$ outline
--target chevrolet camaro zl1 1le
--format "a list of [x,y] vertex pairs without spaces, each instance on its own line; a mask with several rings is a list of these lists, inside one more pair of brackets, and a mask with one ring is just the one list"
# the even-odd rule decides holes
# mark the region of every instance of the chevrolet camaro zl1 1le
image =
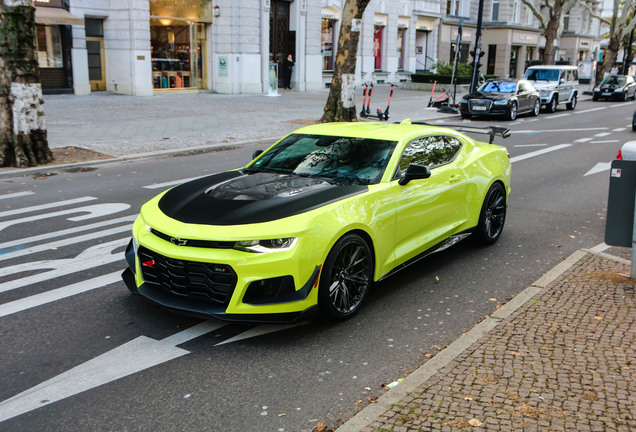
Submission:
[[504,226],[510,183],[511,165],[506,148],[492,144],[494,135],[506,136],[510,133],[504,128],[487,128],[491,142],[479,142],[462,131],[407,121],[397,125],[366,122],[321,124],[304,127],[290,134],[257,156],[244,168],[207,176],[174,187],[144,204],[133,226],[133,237],[125,253],[129,267],[122,275],[130,291],[174,312],[206,318],[250,322],[292,322],[306,319],[318,310],[325,318],[343,319],[357,312],[373,283],[428,254],[443,249],[470,235],[487,244],[497,241]]

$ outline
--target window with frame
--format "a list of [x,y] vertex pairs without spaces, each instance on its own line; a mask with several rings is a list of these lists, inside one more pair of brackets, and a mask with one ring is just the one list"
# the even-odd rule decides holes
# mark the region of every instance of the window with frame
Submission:
[[491,20],[494,21],[498,21],[499,19],[499,13],[500,1],[498,0],[493,0],[492,2],[491,15]]
[[405,172],[409,165],[414,164],[429,167],[427,168],[432,169],[451,163],[455,158],[461,149],[462,145],[460,140],[451,136],[426,136],[411,141],[406,147],[402,155],[399,165],[399,169],[401,173]]
[[323,18],[321,25],[321,49],[323,60],[323,71],[329,71],[333,70],[334,62],[334,48],[335,28],[336,20]]
[[514,23],[519,23],[520,21],[520,0],[513,0],[512,21]]
[[460,6],[461,0],[447,0],[447,6],[446,11],[447,15],[455,16],[459,16]]
[[526,7],[526,12],[525,10],[526,15],[525,24],[528,25],[532,25],[534,16],[530,8],[528,7]]

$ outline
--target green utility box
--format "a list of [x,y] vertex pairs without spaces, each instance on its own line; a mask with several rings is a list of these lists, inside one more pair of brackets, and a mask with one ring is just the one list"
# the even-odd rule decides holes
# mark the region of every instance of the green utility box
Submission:
[[636,161],[628,160],[614,160],[611,165],[605,236],[605,243],[611,246],[632,247],[634,235],[634,225],[636,217],[634,212],[635,206],[636,182]]

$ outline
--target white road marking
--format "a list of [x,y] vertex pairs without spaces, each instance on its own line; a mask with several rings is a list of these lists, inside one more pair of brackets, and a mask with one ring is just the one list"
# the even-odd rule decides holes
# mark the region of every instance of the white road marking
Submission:
[[617,129],[613,129],[612,132],[622,132],[628,129],[626,128],[615,128]]
[[594,128],[583,128],[565,129],[543,130],[520,130],[518,131],[514,130],[510,131],[516,134],[519,133],[526,133],[530,134],[541,133],[564,132],[570,132],[589,131],[593,131],[608,130],[608,127],[596,127]]
[[127,225],[122,226],[86,234],[79,236],[47,243],[36,246],[0,254],[0,261],[35,253],[50,249],[58,248],[87,241],[91,241],[98,238],[130,231],[131,227]]
[[527,159],[547,153],[565,148],[572,146],[571,144],[561,144],[555,146],[549,147],[544,149],[531,152],[518,156],[510,158],[510,162],[512,163]]
[[24,192],[20,192],[8,194],[0,195],[0,199],[8,199],[15,198],[28,195],[35,194],[35,193],[30,191],[26,191]]
[[547,144],[522,144],[518,145],[514,145],[513,147],[545,147],[549,145]]
[[611,143],[615,143],[620,141],[618,140],[600,140],[596,141],[590,141],[590,143],[594,144]]
[[218,346],[242,340],[259,336],[270,333],[288,329],[308,324],[308,322],[304,322],[300,323],[287,325],[284,324],[280,325],[271,324],[273,325],[261,325],[248,330],[238,335],[217,344],[214,346]]
[[94,197],[84,197],[62,201],[55,202],[39,205],[19,209],[9,210],[0,212],[0,217],[4,217],[27,213],[42,210],[69,205],[75,204],[88,201],[98,199]]
[[[94,229],[102,228],[109,225],[113,225],[121,223],[134,221],[137,217],[137,214],[109,220],[67,229],[19,239],[3,243],[0,243],[0,256],[3,250],[16,246],[27,246],[32,243],[57,237],[61,237],[66,235],[73,234]],[[132,225],[126,225],[131,228],[132,228]]]
[[0,269],[0,277],[22,273],[20,272],[50,269],[49,271],[9,281],[4,283],[0,283],[0,293],[49,280],[59,277],[112,263],[125,259],[122,253],[113,254],[114,250],[126,245],[129,240],[125,238],[89,247],[74,258],[66,259],[55,259],[24,263]]
[[[221,328],[228,324],[216,322],[205,321],[197,325],[159,341],[145,336],[141,336],[63,373],[55,377],[0,403],[0,422],[4,421],[39,408],[150,368],[191,353],[177,346]],[[282,325],[265,325],[254,328],[252,333],[258,335],[288,329],[302,324],[288,326]]]
[[601,133],[596,134],[593,136],[598,137],[603,137],[611,135],[611,132],[603,132]]
[[570,113],[563,113],[561,114],[555,114],[550,116],[550,119],[555,119],[563,117],[569,116],[572,114]]
[[589,137],[588,138],[584,138],[578,139],[573,142],[576,142],[583,143],[591,141],[594,138]]
[[596,111],[603,110],[606,108],[604,107],[600,107],[596,108],[593,108],[585,110],[580,110],[576,111],[576,114],[580,114],[592,112]]
[[0,222],[0,231],[10,226],[27,222],[31,222],[54,217],[62,216],[70,214],[88,212],[88,214],[69,218],[66,220],[73,221],[79,221],[101,217],[126,210],[131,207],[129,204],[121,203],[107,203],[105,204],[97,204],[88,206],[80,207],[32,216],[23,218]]
[[177,180],[172,181],[163,183],[144,186],[144,188],[151,189],[155,189],[164,188],[177,185],[204,177],[202,176],[197,176],[199,177],[194,177]]
[[104,287],[111,284],[116,283],[121,281],[121,270],[108,274],[80,282],[32,296],[10,302],[0,305],[0,317],[11,315],[29,309],[56,301],[95,289]]
[[601,163],[598,163],[583,176],[586,176],[591,175],[597,173],[606,171],[610,170],[611,166],[611,162],[604,163],[600,162]]

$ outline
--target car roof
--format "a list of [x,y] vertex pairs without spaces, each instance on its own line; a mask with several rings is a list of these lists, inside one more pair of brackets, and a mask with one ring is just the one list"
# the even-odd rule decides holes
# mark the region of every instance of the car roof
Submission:
[[321,135],[340,136],[397,141],[405,138],[409,138],[413,135],[433,135],[440,134],[465,136],[452,129],[434,126],[404,123],[391,123],[365,122],[343,122],[316,124],[304,127],[293,132],[299,134],[310,134]]
[[579,69],[575,66],[569,65],[536,65],[528,67],[528,69],[552,69],[556,70],[569,69],[574,69],[578,70]]

